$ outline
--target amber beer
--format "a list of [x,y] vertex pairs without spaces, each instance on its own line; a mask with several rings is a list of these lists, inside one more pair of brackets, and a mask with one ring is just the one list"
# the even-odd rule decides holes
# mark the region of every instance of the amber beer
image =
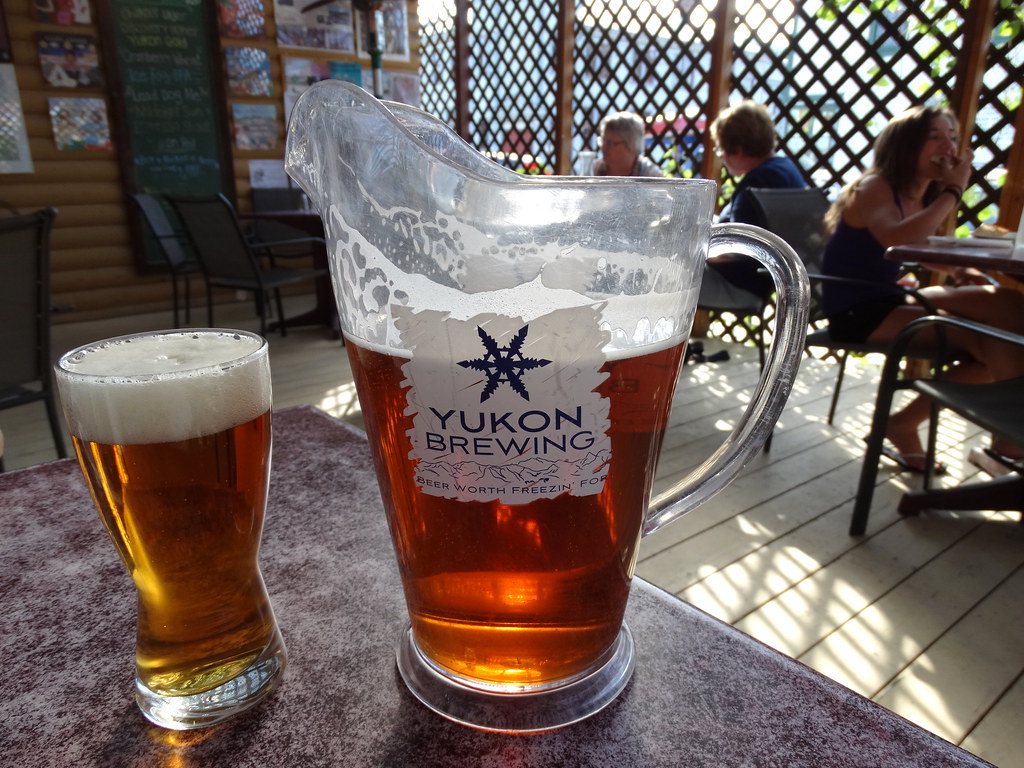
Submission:
[[610,431],[612,458],[602,493],[589,496],[562,495],[519,505],[458,501],[425,494],[416,487],[407,434],[412,425],[403,380],[403,357],[347,339],[347,347],[371,444],[395,545],[416,643],[433,664],[473,685],[531,688],[571,679],[600,664],[613,644],[622,623],[651,485],[685,342],[636,356],[609,360],[602,369],[609,374],[599,393],[610,399]]
[[[143,710],[152,719],[145,700],[152,698],[164,710],[169,699],[185,709],[185,723],[159,723],[174,728],[205,724],[202,709],[230,708],[234,689],[221,689],[244,673],[258,699],[267,693],[285,663],[284,649],[257,563],[268,485],[271,449],[270,384],[265,340],[251,334],[206,330],[164,333],[109,340],[67,354],[58,365],[58,383],[75,450],[103,522],[138,590],[137,688]],[[233,712],[255,703],[243,697]],[[201,713],[189,715],[190,700]]]

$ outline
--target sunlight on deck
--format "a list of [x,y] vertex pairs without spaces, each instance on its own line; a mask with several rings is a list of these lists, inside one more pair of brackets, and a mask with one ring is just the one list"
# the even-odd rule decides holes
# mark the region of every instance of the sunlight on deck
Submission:
[[354,383],[348,383],[328,390],[321,399],[314,403],[317,407],[335,417],[349,419],[361,412]]

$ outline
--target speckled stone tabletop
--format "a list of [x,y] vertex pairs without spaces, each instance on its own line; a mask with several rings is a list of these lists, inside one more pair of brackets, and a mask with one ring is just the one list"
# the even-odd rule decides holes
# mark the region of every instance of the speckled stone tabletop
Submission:
[[275,412],[273,473],[261,557],[262,569],[290,655],[282,686],[261,705],[218,727],[192,732],[168,732],[146,723],[133,702],[135,592],[98,520],[75,461],[65,460],[0,475],[0,596],[0,765],[21,768],[164,766],[168,768],[316,766],[565,766],[687,766],[769,766],[783,768],[846,766],[977,766],[989,765],[637,578],[626,615],[639,652],[634,678],[618,701],[587,721],[554,732],[516,736],[480,732],[448,722],[421,706],[404,688],[395,665],[395,644],[406,622],[404,602],[365,438],[360,432],[310,407]]

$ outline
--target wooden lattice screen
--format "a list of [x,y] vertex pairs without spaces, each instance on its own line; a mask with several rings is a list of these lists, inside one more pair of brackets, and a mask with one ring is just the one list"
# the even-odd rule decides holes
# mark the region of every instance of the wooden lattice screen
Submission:
[[[831,193],[857,176],[869,158],[872,140],[890,116],[915,103],[949,103],[967,128],[962,142],[974,149],[976,173],[956,222],[961,228],[993,220],[1015,228],[1024,196],[1024,152],[1013,149],[1016,120],[1020,132],[1024,78],[1024,11],[1016,0],[985,0],[956,3],[927,0],[675,0],[671,3],[648,0],[576,0],[571,10],[556,0],[420,0],[423,107],[447,120],[473,145],[520,172],[571,173],[581,150],[597,148],[594,132],[603,115],[623,108],[643,114],[650,125],[647,154],[670,175],[719,178],[726,197],[733,185],[709,146],[707,126],[721,108],[743,97],[765,103],[777,121],[783,151],[797,162],[811,183]],[[742,341],[749,333],[727,317],[718,332]],[[562,78],[558,62],[571,62],[572,79]]]

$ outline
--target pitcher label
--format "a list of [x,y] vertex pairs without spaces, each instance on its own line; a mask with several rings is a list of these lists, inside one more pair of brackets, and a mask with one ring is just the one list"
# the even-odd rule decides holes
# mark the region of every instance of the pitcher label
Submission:
[[585,307],[557,310],[530,320],[487,313],[457,321],[444,312],[392,307],[403,344],[412,356],[402,365],[407,396],[406,415],[412,418],[410,457],[419,489],[430,495],[459,500],[519,504],[566,494],[585,496],[599,493],[604,487],[611,451],[608,401],[595,391],[608,375],[602,371],[607,332],[599,330],[600,308]]

